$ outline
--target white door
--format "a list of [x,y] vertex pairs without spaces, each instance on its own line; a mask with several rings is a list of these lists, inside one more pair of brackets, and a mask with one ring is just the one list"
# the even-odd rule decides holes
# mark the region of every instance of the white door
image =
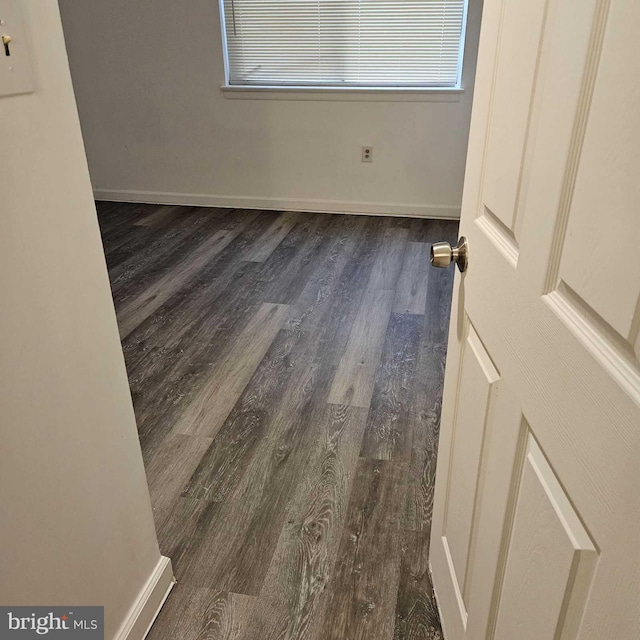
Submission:
[[640,636],[640,40],[640,2],[636,0],[485,0],[476,89],[461,225],[470,247],[468,270],[455,281],[430,553],[434,583],[447,640],[637,640]]

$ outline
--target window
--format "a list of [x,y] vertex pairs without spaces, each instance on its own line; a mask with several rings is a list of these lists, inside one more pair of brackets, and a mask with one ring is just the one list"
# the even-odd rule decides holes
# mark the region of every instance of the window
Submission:
[[324,87],[424,87],[459,88],[466,4],[466,0],[222,0],[228,69],[228,84],[233,85]]

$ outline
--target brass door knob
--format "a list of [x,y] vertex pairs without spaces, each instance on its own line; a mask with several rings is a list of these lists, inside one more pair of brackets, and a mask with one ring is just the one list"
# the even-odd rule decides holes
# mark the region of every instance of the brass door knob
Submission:
[[430,262],[434,267],[445,268],[449,266],[451,262],[455,262],[459,268],[460,272],[464,272],[467,268],[468,264],[468,241],[463,235],[459,240],[457,246],[452,248],[448,242],[439,242],[432,244],[430,252]]

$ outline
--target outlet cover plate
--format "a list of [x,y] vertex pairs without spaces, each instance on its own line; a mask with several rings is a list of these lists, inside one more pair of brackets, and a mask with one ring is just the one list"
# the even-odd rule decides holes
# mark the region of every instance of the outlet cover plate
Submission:
[[0,0],[0,36],[7,35],[11,37],[9,47],[10,55],[6,56],[4,47],[0,42],[0,97],[34,92],[34,85],[32,68],[27,39],[20,6],[20,0]]

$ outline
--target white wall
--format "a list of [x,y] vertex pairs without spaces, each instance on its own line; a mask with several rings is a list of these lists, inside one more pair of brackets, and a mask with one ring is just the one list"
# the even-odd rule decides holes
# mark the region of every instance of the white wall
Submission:
[[[436,214],[459,215],[482,0],[471,0],[464,81],[466,91],[457,102],[394,102],[263,100],[231,100],[220,91],[224,75],[218,0],[109,0],[61,0],[64,28],[93,184],[99,197],[242,206]],[[361,145],[374,145],[374,163],[364,165],[360,160]]]
[[105,605],[106,638],[115,638],[145,586],[163,562],[158,549],[138,438],[69,73],[57,3],[50,0],[22,0],[34,67],[36,90],[35,94],[0,98],[0,436],[0,605]]

